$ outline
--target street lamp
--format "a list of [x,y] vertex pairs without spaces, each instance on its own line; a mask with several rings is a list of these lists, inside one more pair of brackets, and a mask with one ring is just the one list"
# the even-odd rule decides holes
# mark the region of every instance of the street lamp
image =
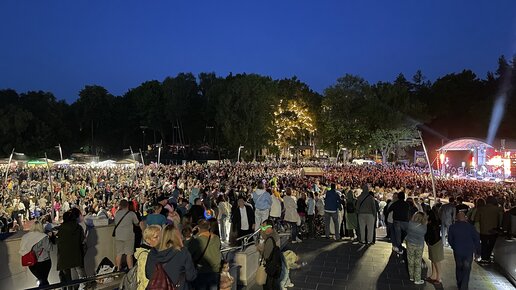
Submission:
[[348,149],[346,148],[342,148],[344,147],[340,148],[339,148],[336,158],[336,163],[338,163],[338,159],[341,151],[345,151]]
[[145,130],[149,127],[145,126],[140,126],[140,129],[142,129],[142,147],[145,148]]
[[428,152],[422,137],[421,131],[418,130],[419,138],[421,142],[423,149],[425,153],[426,160],[429,167],[431,180],[433,196],[434,200],[434,205],[436,201],[436,194],[435,179],[431,162],[430,163]]
[[159,166],[160,163],[160,159],[162,147],[162,139],[161,141],[158,148],[158,158],[157,162]]
[[243,147],[245,146],[240,145],[238,149],[237,162],[240,162],[240,155],[241,149],[245,148]]
[[60,144],[57,145],[59,146],[55,146],[55,148],[59,149],[60,157],[61,162],[63,159],[62,148]]

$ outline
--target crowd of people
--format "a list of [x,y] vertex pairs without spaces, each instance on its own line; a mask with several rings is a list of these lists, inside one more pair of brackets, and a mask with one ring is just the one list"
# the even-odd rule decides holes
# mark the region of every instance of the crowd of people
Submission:
[[[294,286],[289,279],[285,259],[274,248],[280,244],[278,232],[289,230],[291,243],[298,243],[305,239],[323,237],[337,241],[348,239],[368,246],[375,243],[377,226],[385,227],[394,252],[407,257],[410,277],[417,285],[425,282],[421,275],[421,260],[426,242],[432,264],[432,274],[425,280],[431,283],[441,283],[440,263],[444,258],[443,247],[448,245],[457,251],[467,249],[464,232],[479,235],[479,243],[472,237],[473,249],[479,256],[479,264],[490,263],[492,250],[498,234],[511,235],[511,216],[516,215],[516,186],[509,184],[451,179],[436,179],[437,199],[430,202],[432,187],[430,176],[424,169],[415,167],[370,165],[361,166],[313,162],[296,164],[275,162],[236,164],[223,162],[215,164],[190,163],[181,165],[97,168],[85,167],[58,167],[51,169],[19,169],[12,171],[2,189],[0,211],[1,231],[15,231],[31,224],[29,233],[22,240],[22,256],[32,251],[36,252],[38,263],[29,268],[42,286],[47,283],[50,261],[49,250],[57,242],[58,256],[57,266],[62,281],[71,281],[71,271],[79,277],[84,277],[84,256],[87,251],[86,241],[91,218],[111,220],[115,224],[116,266],[120,271],[133,269],[135,261],[141,283],[155,283],[156,272],[165,272],[171,281],[180,285],[181,289],[216,289],[232,281],[220,253],[221,246],[242,244],[244,238],[258,231],[263,238],[257,240],[268,275],[263,289],[283,289]],[[463,265],[458,285],[467,285],[467,259],[457,260],[469,254],[456,254],[457,264]],[[323,168],[324,176],[305,176],[300,172],[305,165]],[[474,228],[474,233],[462,226],[462,221]],[[76,259],[59,259],[65,255]]]

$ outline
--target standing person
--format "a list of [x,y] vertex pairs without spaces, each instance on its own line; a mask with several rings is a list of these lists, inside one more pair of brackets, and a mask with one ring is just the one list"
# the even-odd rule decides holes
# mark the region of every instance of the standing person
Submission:
[[308,193],[307,206],[307,214],[306,221],[308,233],[308,237],[310,238],[314,238],[315,236],[314,220],[315,214],[315,202],[314,195],[313,191]]
[[[282,266],[281,256],[276,257],[275,254],[278,254],[279,250],[280,241],[278,233],[274,230],[272,220],[267,220],[262,223],[260,228],[261,230],[260,234],[263,241],[258,244],[257,248],[264,260],[265,264],[266,272],[271,270],[276,269],[274,273],[268,272],[266,282],[263,286],[263,290],[279,290],[283,288],[280,285],[280,277]],[[288,275],[286,272],[285,282],[288,283],[288,286],[293,287],[294,285],[288,281]],[[283,255],[280,252],[279,255]],[[276,253],[273,252],[276,250]]]
[[[72,213],[69,211],[63,214],[63,222],[59,228],[57,236],[58,257],[57,268],[61,283],[64,283],[72,281],[72,276],[71,271],[75,268],[84,266],[83,242],[84,238],[84,233],[82,227],[77,222]],[[74,287],[68,287],[71,289]]]
[[221,248],[221,243],[218,236],[210,232],[210,224],[208,221],[201,219],[198,224],[199,233],[188,243],[188,248],[198,272],[197,278],[194,282],[194,289],[199,290],[217,290],[220,279],[220,270],[222,258],[220,250]]
[[272,190],[272,196],[271,194],[272,200],[271,209],[270,213],[270,217],[273,221],[275,225],[276,229],[280,228],[279,219],[280,221],[282,210],[282,200],[279,192],[278,192],[276,187],[275,186]]
[[503,216],[503,209],[498,206],[498,202],[494,196],[489,196],[486,200],[486,205],[479,208],[476,213],[475,217],[475,221],[479,222],[480,229],[481,251],[481,263],[491,263],[491,256],[497,237],[497,231],[501,225],[502,220]]
[[448,247],[447,236],[448,229],[454,222],[456,214],[456,209],[454,196],[449,198],[449,203],[447,204],[442,205],[439,210],[439,217],[441,221],[441,236],[443,240],[443,244]]
[[200,198],[196,198],[194,201],[194,205],[192,205],[189,211],[190,216],[191,214],[192,224],[193,226],[197,225],[197,224],[199,220],[204,218],[204,215],[205,209],[203,205],[203,200]]
[[325,235],[328,240],[330,236],[330,220],[332,220],[334,225],[335,236],[335,240],[340,240],[339,233],[338,212],[340,201],[339,195],[336,191],[336,186],[333,182],[330,186],[330,190],[326,190],[326,195],[324,200],[325,208],[325,216],[324,220],[325,226]]
[[454,257],[456,265],[456,279],[458,290],[467,290],[469,286],[469,279],[472,265],[473,255],[479,256],[480,250],[480,240],[478,232],[475,230],[474,226],[467,222],[466,216],[464,212],[457,212],[457,222],[450,226],[448,234],[448,241],[454,252]]
[[255,227],[255,216],[252,208],[250,205],[246,205],[242,196],[239,196],[237,203],[237,207],[233,209],[232,218],[232,224],[233,230],[237,232],[237,239],[246,235],[252,234]]
[[427,229],[427,218],[424,212],[417,212],[412,218],[408,225],[407,235],[406,238],[407,252],[408,266],[410,281],[412,281],[417,285],[424,284],[424,280],[421,279],[421,263],[423,254],[424,246],[424,239]]
[[469,210],[469,206],[463,203],[463,199],[460,195],[457,199],[456,212],[462,211],[466,213],[466,216]]
[[157,203],[152,206],[153,210],[153,213],[149,214],[145,217],[145,222],[147,226],[154,225],[164,226],[167,222],[167,218],[163,215],[161,213],[163,206],[159,203]]
[[137,261],[137,290],[146,290],[149,280],[145,277],[145,269],[148,255],[151,249],[156,247],[159,245],[161,232],[161,226],[157,225],[151,225],[144,229],[143,236],[143,242],[141,246],[136,249],[135,254],[135,258]]
[[357,208],[358,218],[360,233],[360,243],[365,244],[373,244],[373,235],[376,228],[375,223],[376,203],[374,198],[369,192],[369,185],[364,185],[361,195],[357,198]]
[[[386,239],[389,239],[390,242],[393,243],[393,234],[394,236],[393,229],[393,215],[392,211],[387,214],[388,210],[393,203],[397,200],[397,196],[393,194],[393,200],[388,199],[384,208],[383,213],[385,219],[386,229]],[[394,243],[393,246],[394,248]]]
[[440,236],[440,226],[439,221],[434,211],[428,209],[428,218],[427,231],[425,235],[425,241],[428,247],[428,255],[432,265],[432,275],[426,278],[425,280],[433,284],[437,285],[442,283],[441,276],[441,263],[444,259],[444,250],[442,240]]
[[230,225],[229,218],[230,220],[231,206],[228,201],[227,203],[226,197],[225,195],[221,195],[217,197],[218,217],[218,221],[220,229],[220,235],[221,241],[226,242],[227,242],[229,238]]
[[183,246],[181,235],[173,223],[163,228],[160,239],[159,246],[151,249],[148,254],[145,266],[145,275],[147,279],[151,279],[156,269],[157,264],[161,264],[171,282],[180,285],[179,290],[183,290],[196,289],[190,287],[189,283],[193,282],[197,276],[197,270],[196,270],[189,251]]
[[296,202],[297,206],[297,211],[301,221],[301,225],[304,225],[306,221],[307,206],[306,201],[306,194],[304,193],[300,193],[299,197]]
[[50,252],[52,248],[49,238],[49,236],[44,233],[43,225],[40,221],[36,220],[32,225],[28,233],[23,236],[22,235],[19,253],[22,257],[32,251],[36,254],[37,262],[33,266],[29,266],[29,269],[33,275],[38,279],[38,287],[49,286],[48,277],[51,267]]
[[352,241],[353,240],[360,235],[357,233],[356,232],[358,228],[358,218],[356,210],[356,199],[355,197],[352,189],[349,189],[346,193],[346,205],[345,209],[346,229],[348,233]]
[[115,228],[114,230],[115,234],[116,262],[116,266],[119,271],[121,270],[122,261],[122,257],[125,253],[128,268],[131,269],[133,266],[133,259],[135,236],[133,226],[139,226],[139,221],[135,213],[128,210],[128,200],[122,199],[119,203],[119,209],[115,215]]
[[297,205],[296,200],[294,196],[292,196],[292,188],[287,188],[285,192],[286,196],[284,198],[285,213],[284,217],[284,221],[288,222],[291,226],[291,243],[303,242],[298,236],[298,222],[300,225],[300,218],[297,212]]
[[271,209],[272,204],[272,200],[271,196],[264,188],[264,182],[259,182],[256,190],[252,194],[252,198],[254,203],[255,209],[255,221],[258,225],[269,218],[269,214]]
[[393,250],[399,254],[403,253],[402,244],[403,241],[407,232],[408,224],[410,218],[409,213],[409,204],[405,200],[405,193],[400,191],[397,195],[398,200],[391,205],[387,210],[387,217],[392,212],[394,231],[394,237],[393,242],[394,246]]

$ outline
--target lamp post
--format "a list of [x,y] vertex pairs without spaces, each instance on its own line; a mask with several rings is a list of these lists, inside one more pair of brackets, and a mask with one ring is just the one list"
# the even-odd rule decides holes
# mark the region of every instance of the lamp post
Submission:
[[158,157],[157,161],[159,167],[160,164],[160,158],[162,147],[162,139],[161,141],[158,148]]
[[[55,199],[53,191],[52,177],[51,177],[49,164],[46,152],[45,151],[45,156],[47,171],[48,176],[49,180],[50,190],[51,200],[52,206],[54,205],[54,201]],[[53,222],[54,220],[54,211],[52,208],[51,213],[51,218]]]
[[336,158],[336,163],[338,163],[338,159],[341,151],[345,151],[348,149],[346,148],[339,148]]
[[60,156],[60,160],[62,161],[63,159],[62,148],[60,144],[57,144],[59,145],[54,147],[57,148],[59,150]]
[[4,183],[6,186],[7,189],[7,183],[8,175],[10,164],[12,160],[12,158],[14,154],[15,148],[14,149],[13,147],[12,152],[9,158],[9,161],[6,168],[5,177],[5,181]]
[[421,132],[418,129],[418,133],[421,141],[422,146],[424,150],[428,166],[429,166],[431,179],[433,195],[434,199],[434,205],[436,201],[436,196],[435,179],[433,173],[432,165],[431,165],[426,147],[424,142],[422,136]]
[[241,149],[245,148],[243,147],[245,146],[240,145],[238,149],[237,162],[237,163],[240,162],[240,155]]

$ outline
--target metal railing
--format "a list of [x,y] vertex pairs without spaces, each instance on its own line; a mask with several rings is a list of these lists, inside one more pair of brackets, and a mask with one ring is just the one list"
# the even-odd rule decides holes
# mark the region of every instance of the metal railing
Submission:
[[[124,274],[126,273],[122,271],[118,271],[116,272],[110,273],[91,276],[74,280],[67,282],[63,282],[51,284],[46,286],[42,286],[31,288],[25,289],[28,290],[41,290],[58,289],[60,288],[76,286],[82,284],[96,283],[97,280],[107,278],[126,275]],[[102,283],[98,286],[103,285]],[[88,287],[86,287],[90,289],[92,288]]]

